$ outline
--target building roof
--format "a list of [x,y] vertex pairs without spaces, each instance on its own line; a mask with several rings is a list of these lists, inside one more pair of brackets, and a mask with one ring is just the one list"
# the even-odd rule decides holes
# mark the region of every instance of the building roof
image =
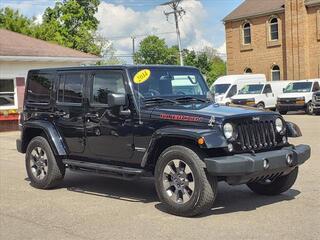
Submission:
[[[243,19],[245,18],[257,16],[264,15],[272,13],[276,13],[284,11],[285,7],[285,0],[245,0],[242,4],[233,11],[223,19],[225,22],[230,21]],[[320,4],[320,0],[305,0],[306,7],[307,6],[311,6]]]
[[245,0],[242,4],[224,18],[224,22],[241,19],[248,17],[256,16],[274,12],[277,12],[284,11],[285,0],[262,0],[264,1],[258,0]]
[[44,58],[51,59],[55,58],[64,59],[95,60],[101,59],[97,56],[68,48],[41,40],[37,39],[18,33],[3,29],[0,29],[0,57],[5,58],[11,57],[24,58]]

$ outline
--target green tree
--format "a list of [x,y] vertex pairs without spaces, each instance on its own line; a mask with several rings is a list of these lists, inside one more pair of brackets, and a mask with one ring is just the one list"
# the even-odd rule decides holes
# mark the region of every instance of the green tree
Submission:
[[32,35],[33,31],[33,29],[32,24],[34,22],[30,19],[20,14],[18,10],[14,11],[13,9],[7,7],[5,8],[0,9],[0,28],[2,28],[16,32],[28,35]]
[[153,35],[147,37],[143,40],[140,42],[140,46],[139,50],[135,53],[134,58],[135,63],[140,64],[165,64],[174,65],[178,64],[178,51],[176,47],[173,47],[169,48],[165,42],[165,40]]
[[220,57],[215,49],[211,47],[204,47],[201,51],[197,52],[193,50],[184,49],[183,54],[184,52],[184,56],[185,64],[190,66],[194,66],[200,69],[200,70],[206,77],[206,78],[208,85],[210,85],[219,77],[226,74],[226,64],[224,60]]
[[58,1],[53,8],[47,8],[43,16],[43,22],[39,28],[37,29],[36,36],[44,40],[57,42],[58,44],[85,52],[96,54],[100,54],[104,43],[96,41],[97,37],[97,30],[99,22],[94,16],[98,9],[98,5],[100,4],[100,0],[65,0],[63,1]]
[[0,10],[0,27],[13,31],[25,34],[40,39],[85,52],[100,55],[105,47],[106,42],[99,35],[97,31],[99,22],[95,16],[101,0],[58,0],[53,8],[47,8],[43,15],[43,22],[40,24],[36,24],[34,18],[28,18],[24,16],[17,11],[7,8]]
[[219,57],[217,57],[212,60],[212,68],[210,72],[208,73],[207,78],[208,85],[214,84],[213,83],[217,78],[221,76],[226,75],[226,62],[222,59]]

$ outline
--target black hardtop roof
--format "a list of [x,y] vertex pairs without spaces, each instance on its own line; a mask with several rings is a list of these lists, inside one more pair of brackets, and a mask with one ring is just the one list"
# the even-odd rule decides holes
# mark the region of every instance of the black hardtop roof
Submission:
[[89,66],[71,67],[51,68],[33,69],[28,72],[32,72],[55,71],[70,71],[89,70],[104,70],[102,69],[111,70],[121,70],[139,68],[174,68],[189,69],[187,70],[193,69],[193,70],[197,69],[197,68],[190,66],[169,65],[168,65],[110,65],[106,66]]

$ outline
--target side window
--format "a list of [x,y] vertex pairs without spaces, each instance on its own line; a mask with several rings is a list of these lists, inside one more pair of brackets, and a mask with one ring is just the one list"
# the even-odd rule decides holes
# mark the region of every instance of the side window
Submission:
[[270,84],[267,84],[265,87],[265,88],[263,92],[264,94],[271,93],[272,93],[272,89]]
[[229,98],[237,94],[237,85],[233,85],[230,90],[227,96],[227,98]]
[[316,92],[320,90],[319,82],[315,82],[313,88],[313,90],[311,91]]
[[68,103],[82,103],[83,91],[84,74],[80,73],[68,73],[60,75],[60,78],[58,94],[58,100],[59,102]]
[[28,81],[27,100],[28,102],[41,103],[47,103],[47,105],[50,101],[50,98],[52,86],[52,82],[53,82],[55,75],[53,74],[45,73],[41,73],[39,74],[33,74],[29,77]]
[[111,71],[109,72],[106,71],[102,72],[98,72],[94,73],[92,83],[91,103],[96,104],[108,104],[108,94],[111,93],[118,93],[125,94],[125,92],[124,81],[122,72]]

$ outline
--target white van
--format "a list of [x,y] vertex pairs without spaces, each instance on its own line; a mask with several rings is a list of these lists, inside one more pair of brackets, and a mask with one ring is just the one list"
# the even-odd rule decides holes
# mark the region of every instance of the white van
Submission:
[[242,75],[231,75],[219,77],[210,88],[211,92],[214,93],[215,97],[215,102],[221,104],[227,105],[231,103],[231,97],[237,94],[237,92],[241,89],[246,85],[252,83],[266,82],[266,76],[263,74],[246,74]]
[[312,99],[313,93],[320,90],[319,82],[320,84],[320,79],[312,79],[310,80],[303,80],[291,82],[283,91],[283,94],[279,95],[277,103],[277,109],[281,114],[285,114],[289,111],[293,111],[302,110],[309,114],[312,112]]
[[282,94],[284,89],[290,82],[288,81],[275,81],[272,82],[249,84],[243,87],[238,93],[238,94],[232,97],[232,103],[239,105],[245,105],[253,107],[256,107],[260,109],[270,109],[275,110],[276,108],[277,100],[278,96]]

